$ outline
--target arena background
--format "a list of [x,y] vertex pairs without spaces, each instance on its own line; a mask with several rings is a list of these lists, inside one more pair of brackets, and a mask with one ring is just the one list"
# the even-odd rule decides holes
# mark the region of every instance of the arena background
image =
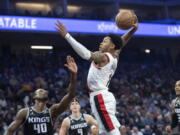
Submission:
[[[69,80],[69,76],[67,70],[63,67],[66,55],[72,55],[78,63],[79,70],[78,79],[78,86],[76,94],[79,97],[83,112],[91,113],[88,99],[88,95],[86,83],[86,78],[90,63],[83,60],[75,54],[68,43],[56,32],[49,32],[21,30],[15,30],[2,23],[3,16],[14,18],[12,16],[23,17],[55,18],[57,19],[66,18],[88,20],[114,21],[115,16],[119,9],[134,9],[137,15],[140,23],[155,24],[175,26],[175,32],[174,36],[170,35],[162,36],[157,34],[153,35],[147,35],[152,29],[147,30],[144,35],[135,35],[121,53],[117,71],[110,84],[110,89],[116,97],[117,101],[117,115],[121,124],[126,126],[128,131],[125,135],[134,135],[135,130],[139,130],[144,135],[166,135],[165,127],[170,124],[170,112],[169,103],[175,96],[174,90],[175,82],[180,79],[180,0],[87,0],[1,0],[0,3],[0,135],[2,135],[14,118],[17,111],[22,108],[32,104],[31,98],[33,91],[40,87],[49,91],[49,106],[54,103],[60,101],[66,90]],[[88,48],[93,51],[98,49],[98,46],[105,34],[72,32],[72,35],[81,42]],[[31,45],[38,45],[53,46],[53,50],[37,50],[31,49]],[[68,111],[59,116],[54,128],[57,132],[62,120],[69,113]],[[16,134],[21,135],[23,134],[20,129]],[[80,25],[75,26],[80,29]]]

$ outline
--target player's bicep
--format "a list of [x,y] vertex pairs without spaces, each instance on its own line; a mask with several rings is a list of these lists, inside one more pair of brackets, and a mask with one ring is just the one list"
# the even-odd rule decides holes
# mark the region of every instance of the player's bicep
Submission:
[[16,129],[18,129],[24,122],[26,118],[27,113],[27,109],[23,109],[21,110],[17,113],[15,120],[10,124],[10,126],[8,128],[8,132],[12,133],[16,131]]
[[94,125],[97,127],[98,127],[98,122],[90,115],[86,114],[86,120],[89,126],[90,124],[91,126]]
[[66,110],[71,100],[71,97],[70,99],[68,95],[65,95],[61,101],[59,101],[61,102],[53,105],[52,106],[50,109],[52,117],[55,118],[60,114]]
[[97,51],[98,52],[93,52],[92,51],[90,60],[95,62],[96,63],[106,62],[108,59],[106,55],[104,53]]
[[69,128],[70,123],[68,119],[67,118],[63,120],[61,127],[59,131],[59,135],[66,135]]

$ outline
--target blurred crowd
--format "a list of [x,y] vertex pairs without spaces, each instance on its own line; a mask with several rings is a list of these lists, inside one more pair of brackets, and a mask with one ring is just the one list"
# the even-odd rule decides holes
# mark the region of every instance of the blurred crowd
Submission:
[[[171,116],[169,105],[170,101],[175,97],[174,92],[174,86],[180,75],[180,67],[173,68],[170,64],[166,64],[162,61],[137,62],[137,61],[132,62],[120,60],[117,71],[110,84],[110,89],[114,94],[117,100],[117,117],[122,125],[122,135],[166,135],[165,131],[165,127],[170,124],[170,114]],[[38,88],[45,88],[49,93],[49,99],[48,106],[50,106],[54,103],[59,102],[65,94],[69,83],[69,72],[63,67],[67,53],[51,53],[43,55],[21,54],[16,55],[9,53],[0,54],[0,129],[0,135],[6,130],[8,126],[13,120],[18,110],[33,104],[31,97],[33,92]],[[80,98],[80,103],[82,107],[82,112],[91,113],[88,97],[86,82],[87,75],[89,67],[89,63],[77,57],[76,60],[79,68],[78,79],[78,87],[75,94]],[[71,112],[67,111],[58,117],[54,128],[57,134],[58,131],[63,118]],[[20,129],[17,133],[17,135],[23,135]]]

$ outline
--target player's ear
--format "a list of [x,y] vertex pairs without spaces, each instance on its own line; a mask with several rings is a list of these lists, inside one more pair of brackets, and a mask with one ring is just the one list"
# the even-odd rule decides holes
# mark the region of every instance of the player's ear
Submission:
[[115,49],[115,45],[112,43],[111,42],[110,49]]

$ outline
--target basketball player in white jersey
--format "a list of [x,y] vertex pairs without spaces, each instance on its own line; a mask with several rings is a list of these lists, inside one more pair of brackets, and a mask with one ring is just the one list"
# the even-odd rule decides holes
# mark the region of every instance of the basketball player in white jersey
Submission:
[[138,28],[138,20],[137,20],[132,29],[127,33],[120,37],[120,36],[114,34],[110,34],[106,36],[100,44],[99,49],[99,51],[95,52],[90,51],[80,43],[73,38],[67,31],[66,28],[61,22],[57,21],[56,25],[59,32],[61,36],[65,38],[67,41],[72,47],[78,55],[84,59],[92,61],[89,71],[87,79],[90,95],[90,103],[92,111],[93,114],[98,122],[100,135],[102,133],[104,133],[107,135],[120,135],[119,128],[120,128],[120,124],[117,119],[115,115],[116,111],[116,101],[112,93],[108,91],[108,86],[111,79],[117,67],[118,57],[122,49],[130,39],[136,31]]

